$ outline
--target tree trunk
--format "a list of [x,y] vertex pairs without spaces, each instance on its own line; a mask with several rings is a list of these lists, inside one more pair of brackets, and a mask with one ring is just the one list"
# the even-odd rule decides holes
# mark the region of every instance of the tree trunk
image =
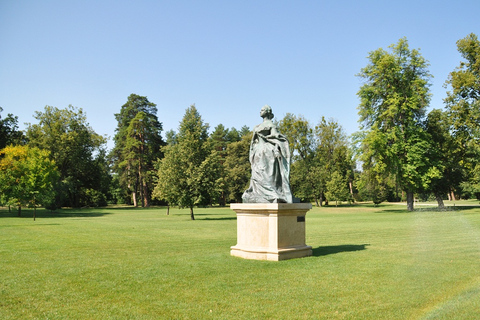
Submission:
[[443,200],[440,194],[439,193],[435,193],[435,197],[438,204],[438,208],[440,209],[444,209],[445,208]]
[[222,189],[219,201],[219,205],[222,207],[225,207],[226,205],[226,198],[225,193]]
[[171,206],[167,205],[167,211],[166,215],[169,215],[169,211],[170,207]]
[[455,201],[456,199],[454,191],[452,189],[451,194],[451,201]]
[[413,211],[414,209],[414,193],[410,191],[407,191],[407,210],[409,211]]
[[191,220],[195,220],[193,209],[193,207],[194,206],[190,207],[190,214]]
[[139,195],[142,208],[143,207],[145,207],[145,203],[144,192],[143,180],[141,176],[140,175],[140,171],[139,173],[138,183]]
[[319,203],[318,199],[319,198],[315,197],[315,202],[317,207],[321,206]]
[[353,187],[353,185],[352,181],[349,181],[349,187],[351,196],[354,201]]
[[144,180],[143,187],[143,194],[144,200],[143,200],[145,207],[150,207],[149,194],[149,190],[148,185]]
[[21,217],[21,207],[19,204],[18,209],[18,217]]
[[34,222],[36,219],[36,204],[35,197],[34,195],[33,202],[34,210],[33,217]]
[[132,198],[134,207],[137,207],[138,206],[137,202],[136,193],[134,190],[132,193]]

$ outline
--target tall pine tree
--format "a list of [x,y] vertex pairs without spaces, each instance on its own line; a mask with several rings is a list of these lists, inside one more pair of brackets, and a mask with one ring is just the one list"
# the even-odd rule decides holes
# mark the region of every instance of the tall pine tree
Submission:
[[119,183],[124,195],[126,202],[135,206],[141,205],[146,207],[150,206],[151,192],[153,188],[154,164],[157,159],[161,157],[161,148],[164,143],[161,137],[162,128],[162,124],[158,121],[156,104],[149,101],[147,97],[131,94],[128,98],[127,102],[121,107],[121,112],[114,115],[118,123],[114,140],[115,146],[111,153],[113,161],[113,171],[117,174]]

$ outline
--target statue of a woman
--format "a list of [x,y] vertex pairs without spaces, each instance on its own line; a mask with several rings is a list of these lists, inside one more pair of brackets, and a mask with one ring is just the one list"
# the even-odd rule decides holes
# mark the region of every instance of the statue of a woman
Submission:
[[242,197],[244,203],[292,203],[293,198],[291,193],[289,180],[290,168],[290,153],[288,141],[283,135],[278,132],[276,127],[272,120],[274,116],[271,107],[267,105],[260,110],[260,115],[263,119],[263,123],[256,126],[253,131],[253,135],[250,148],[249,158],[251,165],[251,177],[249,189],[245,191]]

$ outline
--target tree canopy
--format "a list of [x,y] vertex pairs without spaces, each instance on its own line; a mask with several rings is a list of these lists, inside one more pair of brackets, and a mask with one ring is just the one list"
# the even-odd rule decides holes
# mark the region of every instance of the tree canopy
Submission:
[[[449,75],[445,85],[448,91],[444,100],[445,107],[429,110],[431,77],[428,61],[421,55],[419,49],[411,49],[405,37],[385,50],[381,48],[368,53],[368,62],[357,75],[363,81],[357,93],[359,98],[358,113],[361,130],[348,137],[339,122],[319,115],[317,124],[301,115],[288,113],[276,123],[281,133],[287,137],[292,155],[290,181],[293,194],[302,201],[328,205],[330,201],[370,200],[374,202],[407,200],[407,210],[413,210],[414,196],[437,201],[442,208],[444,199],[480,197],[480,40],[472,33],[456,42],[461,58],[459,65]],[[24,134],[18,127],[18,117],[10,113],[4,117],[0,108],[0,186],[0,203],[20,206],[41,204],[51,209],[63,206],[100,206],[112,202],[147,207],[151,204],[167,204],[190,208],[191,219],[195,219],[194,206],[219,205],[240,201],[250,179],[249,150],[252,136],[249,127],[228,128],[219,123],[211,132],[194,104],[186,109],[177,131],[169,130],[162,139],[163,126],[159,119],[157,105],[144,96],[132,93],[114,116],[117,122],[113,149],[107,154],[105,137],[99,135],[90,127],[83,109],[70,106],[64,109],[48,106],[34,114],[37,124],[28,124]]]
[[18,206],[20,215],[22,206],[33,206],[34,208],[39,204],[45,205],[51,202],[54,195],[53,188],[55,182],[59,175],[54,161],[49,159],[49,152],[35,147],[16,145],[18,146],[8,146],[0,151],[0,193],[2,196],[2,202]]
[[10,113],[4,118],[2,118],[1,113],[3,112],[3,108],[0,107],[0,149],[2,149],[9,145],[13,145],[20,144],[24,143],[24,136],[23,132],[19,130],[18,125],[18,116],[14,116],[14,115]]
[[211,144],[208,143],[208,124],[204,123],[199,113],[193,104],[186,111],[176,136],[176,143],[163,147],[164,157],[159,163],[158,176],[158,182],[154,191],[154,197],[158,199],[167,201],[170,205],[177,205],[190,208],[191,220],[195,220],[193,209],[195,205],[205,205],[213,203],[218,197],[219,191],[218,184],[218,180],[221,176],[219,156],[216,150],[211,150]]
[[[60,174],[59,180],[56,184],[56,198],[53,207],[69,206],[73,207],[90,206],[91,202],[88,195],[92,193],[102,194],[105,199],[104,193],[108,191],[109,176],[105,166],[100,166],[97,157],[102,155],[106,141],[104,137],[94,132],[87,121],[86,115],[81,108],[70,106],[64,109],[46,106],[43,112],[36,111],[34,117],[38,120],[38,124],[28,124],[26,136],[30,146],[50,151],[50,159],[54,160]],[[101,203],[106,206],[106,199]]]
[[111,157],[113,160],[113,171],[117,174],[120,187],[122,191],[124,200],[128,203],[132,202],[134,206],[138,206],[139,200],[142,206],[149,206],[154,185],[153,178],[154,164],[161,155],[161,148],[164,144],[161,134],[162,130],[162,125],[157,116],[158,111],[156,105],[148,100],[147,97],[131,94],[128,98],[126,103],[121,107],[120,113],[114,115],[117,121],[116,133],[114,138],[115,146],[111,153]]
[[425,152],[429,147],[422,125],[430,99],[429,89],[431,76],[428,70],[428,62],[423,58],[418,50],[410,49],[405,37],[389,47],[389,52],[379,48],[368,55],[369,63],[358,75],[364,82],[357,94],[360,99],[359,112],[361,125],[366,132],[362,159],[365,170],[373,170],[378,179],[385,179],[389,174],[393,174],[401,189],[407,191],[407,206],[409,210],[413,210],[413,193],[425,186],[427,177],[433,174]]

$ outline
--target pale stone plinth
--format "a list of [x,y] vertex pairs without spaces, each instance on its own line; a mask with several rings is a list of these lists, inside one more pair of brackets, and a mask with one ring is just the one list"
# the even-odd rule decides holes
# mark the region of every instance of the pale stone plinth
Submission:
[[312,247],[305,244],[305,213],[313,207],[310,203],[236,203],[229,207],[237,213],[237,245],[231,247],[231,255],[247,259],[266,260],[276,261],[311,256],[312,254]]

